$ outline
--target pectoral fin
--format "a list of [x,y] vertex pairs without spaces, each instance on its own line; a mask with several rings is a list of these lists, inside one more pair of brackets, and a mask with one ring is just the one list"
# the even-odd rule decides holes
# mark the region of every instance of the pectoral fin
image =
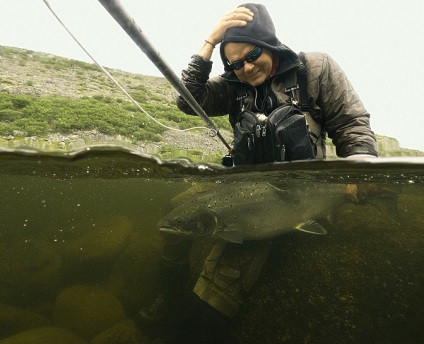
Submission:
[[320,224],[317,222],[313,220],[310,220],[305,223],[301,224],[296,227],[297,230],[312,234],[323,235],[327,234],[327,232],[325,228]]

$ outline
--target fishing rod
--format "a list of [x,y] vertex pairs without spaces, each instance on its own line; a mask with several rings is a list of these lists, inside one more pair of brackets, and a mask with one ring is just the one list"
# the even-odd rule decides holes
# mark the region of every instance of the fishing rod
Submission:
[[155,49],[131,16],[127,13],[118,0],[98,0],[124,30],[161,72],[164,76],[185,100],[205,123],[210,130],[211,136],[217,136],[223,143],[230,152],[232,147],[229,145],[215,126],[209,117],[194,98],[190,92],[174,72]]

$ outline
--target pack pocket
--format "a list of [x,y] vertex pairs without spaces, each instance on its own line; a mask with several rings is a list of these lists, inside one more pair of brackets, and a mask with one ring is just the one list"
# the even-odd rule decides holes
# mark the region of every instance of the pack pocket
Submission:
[[234,128],[234,143],[233,152],[234,165],[254,164],[257,159],[259,158],[260,152],[258,151],[260,147],[259,140],[261,136],[262,125],[258,120],[255,114],[249,111],[245,111],[240,115],[239,119]]
[[275,161],[288,161],[308,159],[312,159],[316,158],[317,152],[316,146],[311,139],[308,128],[305,115],[296,107],[292,105],[285,105],[287,106],[280,107],[273,111],[268,118],[268,121],[270,125],[270,131],[274,133],[275,137],[274,154]]
[[266,163],[278,161],[286,161],[308,159],[316,158],[316,147],[310,138],[305,116],[298,108],[292,105],[285,105],[278,108],[271,113],[265,121],[260,121],[254,113],[249,111],[244,111],[240,116],[234,128],[234,145],[232,153],[234,161],[234,165],[240,165]]

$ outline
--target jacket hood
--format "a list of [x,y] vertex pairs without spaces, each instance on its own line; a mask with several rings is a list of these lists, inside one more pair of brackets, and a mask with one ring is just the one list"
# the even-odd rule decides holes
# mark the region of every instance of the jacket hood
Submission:
[[[227,30],[221,43],[220,50],[221,58],[226,72],[232,72],[228,65],[224,50],[225,44],[229,42],[240,43],[248,43],[265,48],[280,55],[280,62],[282,59],[287,67],[287,70],[299,65],[299,60],[297,54],[280,42],[276,35],[276,31],[272,20],[265,6],[261,4],[246,3],[239,6],[249,8],[254,14],[253,20],[243,27],[232,27]],[[224,73],[229,77],[231,73]]]

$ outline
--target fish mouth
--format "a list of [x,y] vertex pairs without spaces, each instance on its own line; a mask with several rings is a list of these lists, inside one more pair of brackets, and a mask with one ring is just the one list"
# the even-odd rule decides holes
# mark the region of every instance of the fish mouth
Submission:
[[192,232],[179,229],[174,227],[168,226],[162,226],[158,228],[161,233],[171,234],[174,235],[191,237],[193,234]]

